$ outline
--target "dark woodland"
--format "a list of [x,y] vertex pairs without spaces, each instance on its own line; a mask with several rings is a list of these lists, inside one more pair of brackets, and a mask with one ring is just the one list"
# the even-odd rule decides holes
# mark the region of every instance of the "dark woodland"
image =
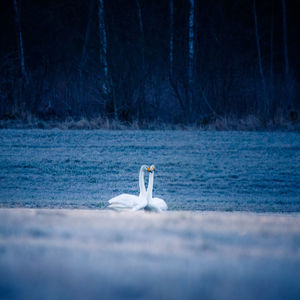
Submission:
[[149,123],[164,124],[206,125],[221,120],[254,120],[264,126],[283,122],[297,123],[299,118],[300,44],[300,22],[297,1],[281,0],[268,1],[242,0],[190,1],[178,0],[112,0],[61,0],[7,0],[1,1],[0,78],[0,119],[6,121],[21,120],[26,123],[32,120],[63,122],[67,120],[106,120],[129,124],[135,123],[142,127]]

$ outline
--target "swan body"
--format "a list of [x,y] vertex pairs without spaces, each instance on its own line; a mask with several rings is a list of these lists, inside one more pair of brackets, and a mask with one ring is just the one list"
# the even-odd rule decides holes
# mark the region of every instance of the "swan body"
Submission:
[[129,210],[136,211],[144,208],[147,204],[147,194],[145,186],[144,178],[144,174],[146,170],[150,172],[150,170],[148,166],[142,165],[140,169],[139,176],[139,186],[140,192],[139,196],[128,194],[122,194],[113,198],[109,200],[109,204],[108,208],[114,209],[117,210]]
[[[154,172],[155,168],[153,164],[150,168],[144,165],[142,165],[140,169],[139,176],[139,186],[140,192],[139,196],[128,194],[122,194],[113,198],[109,200],[109,204],[108,208],[119,210],[128,210],[135,211],[143,209],[153,211],[159,212],[164,211],[168,209],[168,207],[166,203],[163,199],[159,198],[153,198],[152,196],[154,180]],[[147,191],[145,187],[144,176],[145,171],[149,171],[149,181]]]
[[166,203],[163,199],[159,198],[155,197],[157,198],[153,198],[148,202],[147,203],[146,209],[151,211],[162,212],[160,211],[165,211],[169,208],[168,207]]
[[129,210],[136,211],[143,208],[147,205],[147,202],[146,197],[141,197],[129,194],[122,194],[120,195],[115,197],[109,200],[109,208],[117,210]]
[[153,185],[154,181],[154,173],[155,167],[153,164],[150,168],[149,181],[147,192],[147,205],[145,209],[147,210],[159,212],[164,211],[168,209],[168,207],[166,203],[163,199],[159,198],[152,198]]

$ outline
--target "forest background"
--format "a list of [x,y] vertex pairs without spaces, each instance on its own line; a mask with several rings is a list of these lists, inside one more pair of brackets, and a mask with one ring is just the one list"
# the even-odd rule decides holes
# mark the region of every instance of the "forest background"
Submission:
[[294,128],[299,128],[298,112],[300,107],[299,94],[300,65],[299,52],[300,19],[297,10],[297,1],[276,0],[272,1],[238,0],[195,1],[173,0],[110,0],[65,0],[61,1],[47,0],[1,0],[0,34],[0,111],[1,127],[9,127],[19,122],[20,126],[46,127],[64,123],[65,128],[173,128],[189,126],[222,129]]

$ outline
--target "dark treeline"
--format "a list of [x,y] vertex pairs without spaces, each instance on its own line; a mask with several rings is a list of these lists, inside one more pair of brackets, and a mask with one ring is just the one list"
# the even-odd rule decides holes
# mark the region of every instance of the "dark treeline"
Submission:
[[83,117],[89,119],[100,117],[129,123],[137,121],[141,124],[149,122],[203,124],[224,117],[244,118],[253,115],[266,123],[281,117],[294,121],[298,118],[299,98],[299,22],[297,11],[297,1],[279,0],[270,1],[234,0],[199,1],[195,0],[116,0],[112,1],[104,0],[6,0],[1,4],[0,93],[0,119],[25,119],[30,116],[46,120],[64,120],[68,118],[79,119]]

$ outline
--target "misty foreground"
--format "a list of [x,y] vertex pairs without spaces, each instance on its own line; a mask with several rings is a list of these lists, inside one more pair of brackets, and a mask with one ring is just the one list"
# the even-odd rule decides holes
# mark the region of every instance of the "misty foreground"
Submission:
[[271,214],[211,212],[169,212],[161,214],[154,214],[141,212],[131,213],[120,213],[104,210],[15,209],[0,209],[0,299],[25,299],[110,299],[114,298],[139,299],[274,299],[296,299],[300,292],[300,214]]

